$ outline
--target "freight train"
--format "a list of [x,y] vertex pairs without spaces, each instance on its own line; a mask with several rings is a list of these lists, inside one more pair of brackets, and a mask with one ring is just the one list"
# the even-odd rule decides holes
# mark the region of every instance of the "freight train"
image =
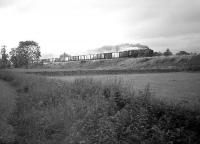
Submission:
[[61,59],[57,58],[49,60],[48,61],[48,62],[52,61],[50,62],[60,62],[75,61],[92,60],[105,59],[122,58],[130,58],[145,57],[149,57],[153,56],[154,51],[148,48],[144,49],[130,50],[125,51],[109,53],[92,54],[86,55],[72,56],[68,56],[64,58]]
[[118,52],[110,53],[93,54],[85,55],[76,56],[72,56],[66,57],[64,61],[73,61],[86,60],[90,60],[105,59],[120,58],[135,57],[133,58],[140,57],[149,57],[153,56],[153,50],[149,49],[141,49],[137,50],[131,50]]

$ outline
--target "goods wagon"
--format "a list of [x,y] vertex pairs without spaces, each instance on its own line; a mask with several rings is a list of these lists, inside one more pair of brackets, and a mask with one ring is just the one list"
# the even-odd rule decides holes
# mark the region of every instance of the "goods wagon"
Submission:
[[70,55],[68,58],[68,61],[71,61],[72,59]]
[[104,59],[104,54],[103,53],[101,54],[97,54],[97,59]]
[[93,60],[97,57],[96,56],[95,54],[91,54],[90,57],[91,60]]
[[72,61],[73,59],[71,55],[69,58],[69,61]]
[[69,59],[71,61],[78,61],[79,60],[79,56],[70,56]]
[[85,55],[81,55],[80,57],[79,55],[79,60],[85,60]]
[[131,50],[129,51],[128,52],[128,57],[138,57],[138,50]]
[[97,56],[97,54],[94,54],[94,58],[93,56],[94,60],[98,59]]
[[79,56],[74,56],[74,58],[77,62],[79,60]]
[[90,60],[90,55],[85,55],[85,60]]
[[129,57],[128,56],[128,51],[122,51],[124,52],[119,52],[119,58]]
[[142,49],[140,50],[138,50],[138,57],[142,57],[151,56],[153,55],[153,50],[147,49],[143,49],[145,50]]
[[69,61],[69,57],[65,57],[65,61]]
[[119,53],[117,52],[113,53],[112,54],[112,58],[119,58]]
[[104,59],[112,59],[112,53],[104,53]]

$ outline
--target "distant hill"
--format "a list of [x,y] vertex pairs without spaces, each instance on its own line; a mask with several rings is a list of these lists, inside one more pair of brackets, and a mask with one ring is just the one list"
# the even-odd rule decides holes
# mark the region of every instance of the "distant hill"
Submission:
[[148,49],[149,47],[145,45],[139,44],[140,43],[135,44],[123,43],[125,44],[115,45],[109,45],[101,47],[96,49],[88,50],[87,53],[90,54],[102,53],[113,52],[117,52],[133,49]]

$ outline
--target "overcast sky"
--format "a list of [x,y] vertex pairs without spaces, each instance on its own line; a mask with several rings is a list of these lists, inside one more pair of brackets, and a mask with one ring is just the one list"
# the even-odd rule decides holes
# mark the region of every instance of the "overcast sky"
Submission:
[[181,50],[185,50],[193,52],[200,52],[200,0],[0,0],[0,45],[5,44],[8,48],[17,47],[19,41],[29,40],[33,40],[39,43],[43,54],[48,53],[59,54],[65,52],[72,54],[76,54],[105,45],[112,45],[124,43],[139,43],[144,44],[157,51],[164,51],[168,48],[175,52]]

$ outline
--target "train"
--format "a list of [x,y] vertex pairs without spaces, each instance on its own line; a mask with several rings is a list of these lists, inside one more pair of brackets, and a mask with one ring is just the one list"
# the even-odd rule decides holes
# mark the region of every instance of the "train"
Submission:
[[106,59],[123,58],[130,58],[145,57],[149,57],[153,56],[154,52],[153,50],[149,48],[146,48],[144,49],[130,50],[117,52],[107,53],[91,54],[87,55],[71,56],[67,56],[63,58],[57,58],[47,59],[43,59],[43,62],[49,63],[50,62],[59,62],[76,61],[93,60]]

